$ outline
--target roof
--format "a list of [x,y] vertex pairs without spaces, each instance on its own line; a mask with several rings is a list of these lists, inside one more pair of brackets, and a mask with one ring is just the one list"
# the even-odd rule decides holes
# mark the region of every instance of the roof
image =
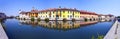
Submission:
[[21,11],[20,14],[27,14],[29,12]]
[[40,11],[36,10],[31,10],[30,13],[38,13]]
[[40,10],[40,12],[52,11],[55,11],[62,10],[60,11],[65,10],[74,11],[78,11],[78,12],[80,11],[76,9],[66,8],[48,8],[50,9]]
[[[70,8],[48,8],[50,9],[41,10],[33,9],[30,11],[29,12],[30,13],[35,13],[44,12],[51,11],[55,11],[62,10],[60,11],[64,10],[73,11],[78,11],[78,12],[80,11],[75,8],[74,9]],[[28,12],[22,11],[22,12],[19,13],[21,14],[27,14]]]
[[84,14],[95,15],[99,15],[94,12],[87,12],[89,11],[80,10],[80,14]]
[[99,14],[99,16],[113,16],[115,15],[107,14],[108,15]]

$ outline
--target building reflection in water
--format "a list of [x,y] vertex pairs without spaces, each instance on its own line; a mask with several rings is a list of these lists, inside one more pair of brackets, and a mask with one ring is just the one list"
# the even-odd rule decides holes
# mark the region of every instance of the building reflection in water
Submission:
[[39,21],[35,20],[36,21],[26,20],[19,20],[19,22],[23,25],[27,25],[38,26],[49,29],[62,30],[67,31],[65,30],[77,29],[84,26],[88,25],[92,25],[98,23],[100,21],[86,21],[88,22],[80,21],[74,21],[76,22],[68,21],[65,22],[61,21],[51,21],[47,22],[43,21]]

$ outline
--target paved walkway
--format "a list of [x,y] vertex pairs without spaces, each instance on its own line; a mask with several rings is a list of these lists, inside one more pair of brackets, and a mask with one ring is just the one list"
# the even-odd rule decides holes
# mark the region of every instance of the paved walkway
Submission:
[[120,39],[120,22],[116,21],[108,32],[104,38],[105,39]]
[[8,38],[0,22],[0,39],[8,39]]

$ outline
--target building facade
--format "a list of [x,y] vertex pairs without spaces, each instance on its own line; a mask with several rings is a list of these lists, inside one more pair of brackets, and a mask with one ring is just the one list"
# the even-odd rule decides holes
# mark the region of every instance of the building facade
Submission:
[[19,15],[19,18],[24,19],[30,19],[29,14],[29,12],[21,11]]
[[7,17],[4,13],[0,12],[0,19],[5,19]]
[[31,19],[32,18],[37,19],[38,17],[38,12],[40,11],[36,10],[32,9],[34,10],[32,10],[28,12],[22,11],[18,12],[21,14],[19,14],[19,18],[24,19]]
[[84,19],[93,20],[98,20],[99,17],[97,16],[99,15],[94,12],[90,12],[81,10],[80,13],[81,20],[86,20]]
[[28,12],[22,11],[18,12],[21,14],[19,14],[19,18],[26,19],[31,19],[31,18],[44,20],[48,18],[50,20],[64,20],[62,19],[70,20],[74,20],[72,19],[79,20],[85,20],[86,19],[92,21],[93,20],[106,19],[112,19],[110,18],[114,15],[104,15],[96,14],[95,12],[91,12],[82,10],[78,10],[74,8],[75,9],[68,8],[64,8],[58,7],[60,8],[52,8],[41,10],[37,10],[33,8],[32,10]]
[[99,14],[99,20],[111,20],[115,18],[113,15],[109,14],[107,15]]
[[74,9],[62,8],[53,8],[51,9],[42,10],[38,13],[38,17],[42,19],[49,18],[51,20],[64,20],[62,19],[73,20],[71,19],[79,20],[80,18],[80,14],[79,10]]

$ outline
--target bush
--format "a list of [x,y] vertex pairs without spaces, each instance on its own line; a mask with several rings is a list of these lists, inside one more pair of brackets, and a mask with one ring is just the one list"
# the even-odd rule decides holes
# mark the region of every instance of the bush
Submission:
[[41,21],[40,17],[39,19],[38,17],[37,21]]
[[98,36],[97,39],[103,39],[105,37],[102,35],[100,36]]
[[84,21],[88,21],[87,17],[86,19],[85,17]]
[[92,18],[89,20],[92,21]]
[[119,18],[120,18],[120,16],[116,17]]
[[26,20],[26,18],[23,18],[23,20]]
[[94,18],[93,20],[95,21],[97,19]]
[[90,39],[103,39],[105,37],[102,35],[98,35],[98,37],[91,36],[93,37]]
[[48,22],[49,22],[49,18],[45,18],[45,21]]
[[34,17],[31,17],[31,21],[34,21],[35,20]]
[[76,20],[73,18],[72,21],[73,22]]
[[66,22],[68,20],[65,18],[64,17],[63,22]]
[[95,39],[95,37],[93,35],[91,39]]

